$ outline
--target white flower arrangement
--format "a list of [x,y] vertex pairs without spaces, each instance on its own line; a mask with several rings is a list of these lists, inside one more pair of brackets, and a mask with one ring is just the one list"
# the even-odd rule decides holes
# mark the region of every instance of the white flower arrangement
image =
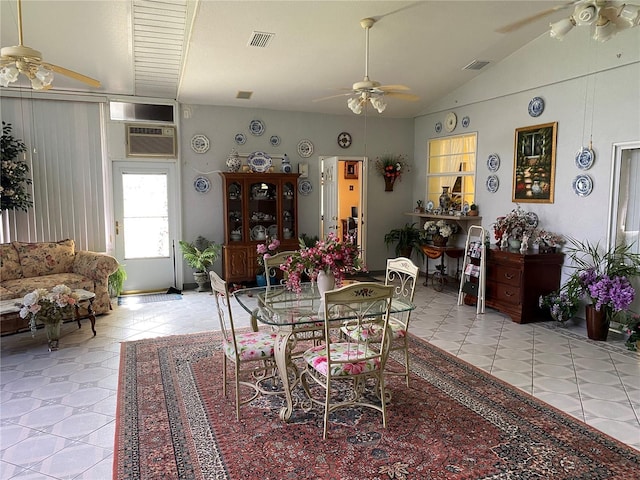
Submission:
[[447,237],[451,236],[454,232],[453,228],[447,223],[443,220],[436,221],[426,221],[423,227],[426,234],[431,235],[438,234],[443,237]]

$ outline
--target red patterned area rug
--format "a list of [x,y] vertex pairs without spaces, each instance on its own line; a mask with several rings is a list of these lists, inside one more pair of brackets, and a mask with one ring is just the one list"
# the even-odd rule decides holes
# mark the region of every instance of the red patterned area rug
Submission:
[[400,377],[391,377],[387,384],[392,394],[386,430],[382,428],[380,414],[372,410],[356,408],[334,412],[327,441],[322,440],[322,410],[296,408],[288,424],[280,420],[278,413],[284,402],[278,394],[261,397],[241,408],[241,421],[236,421],[233,382],[229,384],[226,398],[222,395],[220,342],[217,333],[203,333],[122,343],[113,477],[117,479],[342,479],[626,479],[639,478],[640,454],[633,449],[412,335],[411,340],[411,388],[407,388]]

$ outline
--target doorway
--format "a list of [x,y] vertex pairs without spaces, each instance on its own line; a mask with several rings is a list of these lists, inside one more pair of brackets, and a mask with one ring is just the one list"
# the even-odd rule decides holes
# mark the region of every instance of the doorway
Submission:
[[171,286],[181,289],[183,285],[175,285],[181,277],[181,263],[175,258],[176,250],[175,242],[178,222],[176,176],[175,163],[149,162],[113,162],[113,169],[115,240],[115,257],[125,268],[127,276],[124,286],[124,293],[137,293],[167,290]]
[[321,157],[321,223],[320,228],[321,238],[325,238],[329,233],[333,232],[342,240],[350,236],[358,246],[362,253],[362,260],[366,265],[366,240],[367,236],[366,225],[366,197],[367,157]]

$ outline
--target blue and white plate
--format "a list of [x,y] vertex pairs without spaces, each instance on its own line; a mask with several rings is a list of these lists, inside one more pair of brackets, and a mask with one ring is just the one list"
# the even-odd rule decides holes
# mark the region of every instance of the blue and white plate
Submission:
[[593,181],[589,175],[579,175],[573,180],[572,187],[575,194],[582,197],[588,196],[592,192],[593,186]]
[[545,104],[544,105],[544,100],[540,97],[534,97],[529,103],[528,108],[528,112],[531,117],[538,117],[543,113]]
[[426,209],[429,213],[430,212],[433,210],[434,206],[434,202],[430,200],[429,200],[426,205]]
[[466,116],[462,118],[461,124],[463,128],[465,128],[469,127],[470,123],[470,118],[467,116]]
[[243,145],[246,141],[246,136],[242,133],[237,133],[234,138],[235,142],[239,145]]
[[305,196],[310,194],[313,190],[313,188],[312,183],[308,180],[301,180],[298,184],[298,190],[300,194],[305,195]]
[[595,159],[595,153],[591,149],[587,147],[583,147],[580,151],[578,151],[575,158],[575,162],[577,167],[582,170],[588,170],[592,166]]
[[486,186],[487,190],[491,193],[496,193],[499,188],[499,180],[497,176],[495,175],[491,175],[487,178],[486,182]]
[[500,165],[500,159],[498,155],[499,154],[493,153],[488,156],[487,163],[487,167],[491,172],[495,172],[499,169]]
[[199,193],[206,193],[210,190],[211,184],[209,179],[203,176],[199,176],[194,179],[194,189]]
[[442,124],[441,122],[437,122],[435,125],[435,131],[436,133],[440,133],[442,130]]
[[249,130],[253,135],[258,136],[262,135],[264,133],[265,129],[264,123],[260,120],[255,119],[251,121],[249,126]]
[[271,168],[272,164],[272,159],[267,153],[257,151],[250,154],[247,158],[247,163],[253,172],[261,173],[265,173]]
[[279,145],[281,141],[279,136],[275,135],[272,135],[270,138],[270,144],[273,146],[277,146]]

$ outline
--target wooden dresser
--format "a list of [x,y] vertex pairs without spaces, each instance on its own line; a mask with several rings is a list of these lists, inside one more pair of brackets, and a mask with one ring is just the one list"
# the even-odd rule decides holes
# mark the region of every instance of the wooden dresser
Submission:
[[486,285],[485,302],[486,306],[496,309],[510,316],[514,322],[523,323],[548,319],[548,315],[539,308],[538,304],[540,295],[544,295],[560,288],[562,266],[564,261],[564,253],[540,253],[529,251],[522,254],[518,251],[503,250],[494,246],[488,250],[486,262]]

